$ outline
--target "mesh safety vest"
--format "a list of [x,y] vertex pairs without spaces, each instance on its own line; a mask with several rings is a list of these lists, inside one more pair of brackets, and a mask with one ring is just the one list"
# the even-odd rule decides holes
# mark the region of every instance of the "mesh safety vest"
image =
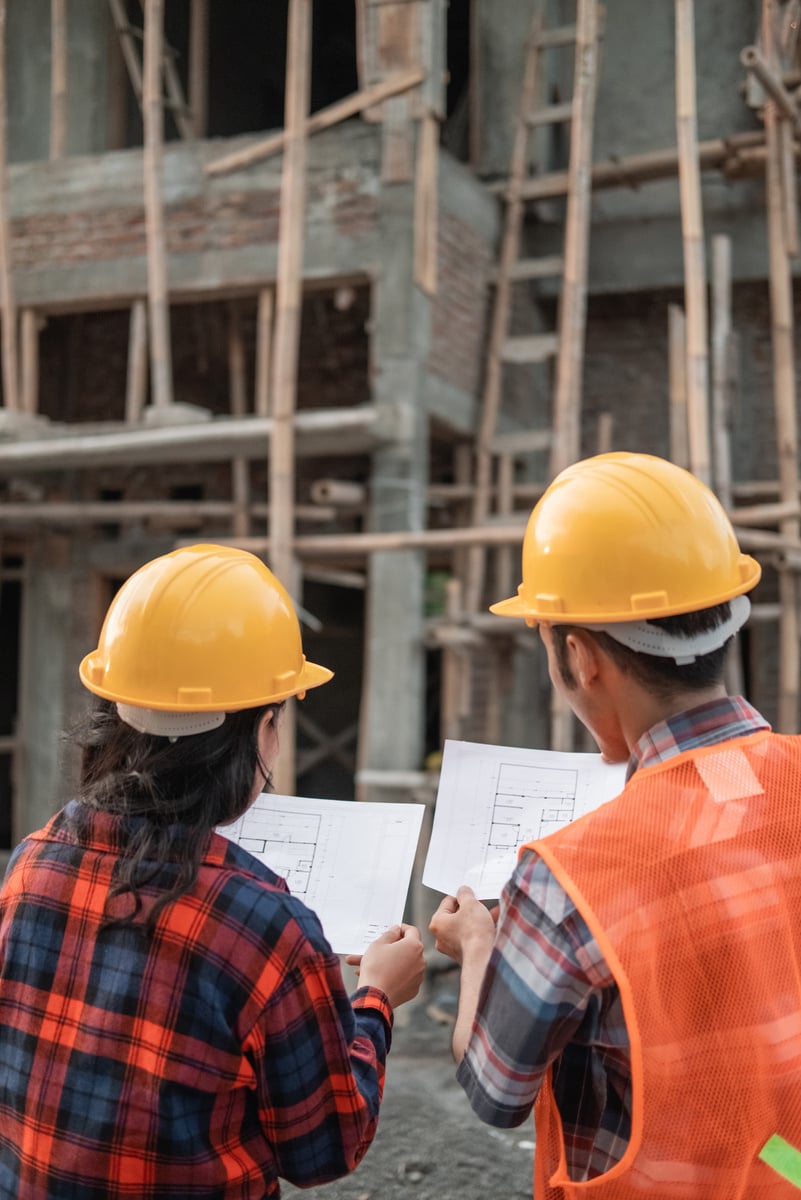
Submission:
[[801,1149],[801,739],[762,732],[684,754],[636,773],[618,798],[531,847],[544,859],[587,921],[619,985],[632,1052],[632,1135],[625,1156],[607,1174],[580,1184],[567,1178],[561,1123],[548,1076],[535,1105],[537,1139],[534,1186],[535,1200],[627,1200],[640,1197],[695,1200],[798,1200],[801,1193],[756,1157],[768,1138],[776,1133]]

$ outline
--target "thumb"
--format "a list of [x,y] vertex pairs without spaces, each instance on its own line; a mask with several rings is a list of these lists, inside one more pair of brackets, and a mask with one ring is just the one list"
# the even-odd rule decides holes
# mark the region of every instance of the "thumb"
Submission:
[[401,930],[401,937],[405,940],[421,941],[420,932],[416,926],[409,924],[402,924],[400,928]]
[[372,945],[394,943],[401,939],[403,935],[403,928],[399,925],[393,925],[373,940]]
[[456,899],[460,905],[471,900],[475,900],[476,896],[472,888],[466,885],[461,885],[457,892]]

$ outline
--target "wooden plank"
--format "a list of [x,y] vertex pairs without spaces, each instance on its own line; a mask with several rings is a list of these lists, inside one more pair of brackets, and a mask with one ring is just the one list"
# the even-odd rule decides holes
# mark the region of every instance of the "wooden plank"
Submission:
[[17,316],[14,286],[9,223],[7,169],[7,102],[6,33],[8,0],[0,0],[0,307],[2,311],[2,369],[4,405],[9,410],[18,411],[20,406],[17,340]]
[[[561,255],[551,255],[537,258],[521,259],[512,265],[508,273],[508,279],[514,281],[526,281],[556,277],[562,273],[565,261]],[[497,269],[493,274],[493,281],[497,282],[498,274]]]
[[529,112],[526,119],[529,126],[534,127],[565,123],[573,119],[574,106],[572,100],[549,105]]
[[146,0],[143,72],[144,178],[148,271],[148,287],[152,388],[152,404],[162,409],[172,404],[172,364],[167,283],[167,253],[161,185],[163,156],[163,103],[161,83],[161,66],[163,47],[164,0]]
[[[418,86],[424,78],[424,72],[419,67],[395,75],[381,83],[353,94],[309,116],[305,125],[307,135],[321,131],[363,111],[378,100],[400,95]],[[205,170],[208,175],[219,175],[251,165],[282,151],[286,141],[286,130],[281,130],[251,146],[224,156],[207,164]]]
[[417,167],[415,185],[414,239],[414,281],[428,296],[435,296],[437,289],[438,223],[439,208],[438,199],[439,131],[439,122],[434,112],[428,112],[419,123]]
[[60,160],[66,153],[67,137],[67,108],[68,92],[66,0],[51,0],[51,110],[50,133],[50,160]]
[[559,354],[560,341],[558,333],[547,333],[534,335],[509,337],[504,341],[501,352],[501,356],[504,362],[518,364],[534,364],[543,363]]
[[690,470],[705,483],[711,483],[710,443],[709,432],[707,286],[697,128],[694,0],[675,0],[676,88],[676,115],[684,265],[687,356],[687,390]]

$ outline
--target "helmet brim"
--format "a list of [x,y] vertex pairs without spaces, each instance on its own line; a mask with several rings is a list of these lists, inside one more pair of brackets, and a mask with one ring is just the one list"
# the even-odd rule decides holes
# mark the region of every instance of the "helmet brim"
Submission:
[[489,611],[496,615],[515,618],[525,618],[531,615],[523,599],[518,595],[497,602],[489,606]]

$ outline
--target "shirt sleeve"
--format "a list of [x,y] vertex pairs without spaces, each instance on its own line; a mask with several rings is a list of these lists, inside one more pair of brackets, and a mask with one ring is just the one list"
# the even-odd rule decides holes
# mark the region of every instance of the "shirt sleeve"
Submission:
[[518,1126],[528,1117],[549,1065],[556,1059],[585,1020],[590,1006],[599,1006],[601,990],[612,982],[611,974],[589,929],[546,864],[531,852],[521,860],[503,893],[495,943],[483,982],[471,1036],[457,1076],[480,1120],[498,1127]]
[[350,1001],[344,987],[339,961],[335,955],[317,950],[296,962],[267,1004],[250,1039],[250,1052],[256,1060],[262,1125],[275,1155],[277,1174],[297,1186],[307,1187],[345,1176],[359,1163],[374,1137],[384,1085],[385,1063],[391,1037],[392,1012],[385,994],[376,988],[360,988]]

